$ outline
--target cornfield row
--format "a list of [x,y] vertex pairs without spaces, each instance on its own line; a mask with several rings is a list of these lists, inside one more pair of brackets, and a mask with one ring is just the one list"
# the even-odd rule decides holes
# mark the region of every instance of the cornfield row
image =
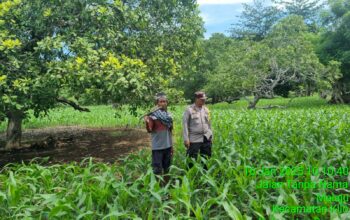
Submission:
[[[186,169],[186,158],[181,136],[181,117],[183,108],[176,108],[174,114],[176,119],[175,134],[176,143],[170,182],[165,188],[160,187],[151,171],[149,150],[142,150],[137,154],[133,154],[112,165],[94,162],[89,158],[79,164],[75,163],[45,166],[37,159],[28,164],[11,164],[3,168],[0,175],[0,216],[4,219],[239,219],[311,219],[319,215],[273,213],[272,206],[277,204],[292,205],[330,205],[326,201],[321,203],[316,201],[316,195],[335,192],[335,189],[292,189],[284,187],[280,189],[265,189],[257,188],[258,181],[262,179],[269,180],[287,180],[292,178],[297,181],[311,181],[323,179],[330,181],[350,181],[350,175],[334,176],[322,174],[280,177],[270,176],[247,176],[244,171],[246,167],[280,167],[287,166],[324,167],[350,167],[350,109],[346,106],[325,106],[318,108],[298,108],[248,111],[244,110],[234,110],[227,105],[209,106],[212,113],[214,132],[213,156],[208,162],[208,170],[203,170],[199,162],[190,170]],[[350,219],[350,213],[328,213],[320,219]],[[349,189],[340,189],[341,193],[350,193]]]

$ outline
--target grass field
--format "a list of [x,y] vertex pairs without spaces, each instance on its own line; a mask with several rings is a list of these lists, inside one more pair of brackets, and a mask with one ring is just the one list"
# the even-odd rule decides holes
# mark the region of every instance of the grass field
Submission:
[[[247,103],[242,101],[232,104],[221,103],[209,106],[212,116],[214,136],[213,156],[208,162],[208,171],[203,170],[199,162],[190,170],[186,171],[186,157],[181,135],[181,116],[185,106],[177,106],[172,110],[175,117],[175,154],[171,171],[171,183],[162,189],[155,179],[150,166],[150,151],[141,150],[137,155],[133,154],[125,158],[122,163],[111,165],[100,163],[93,163],[88,159],[80,164],[75,163],[49,166],[42,166],[39,161],[34,161],[30,164],[11,164],[1,170],[0,179],[0,216],[4,219],[260,219],[312,219],[317,216],[321,219],[350,219],[350,212],[327,212],[323,214],[286,214],[273,212],[273,205],[300,206],[329,206],[333,202],[316,200],[317,195],[330,194],[350,194],[350,189],[345,187],[333,188],[288,189],[286,182],[280,189],[258,188],[260,180],[284,182],[288,181],[313,182],[322,180],[332,182],[350,182],[349,172],[345,168],[350,168],[350,107],[344,105],[332,106],[315,97],[293,99],[286,109],[256,110],[245,110]],[[91,113],[79,113],[66,108],[54,109],[48,117],[38,119],[30,118],[25,123],[24,128],[36,128],[61,125],[79,125],[96,127],[131,126],[138,126],[138,119],[123,111],[120,118],[115,118],[113,109],[106,106],[91,107]],[[318,172],[300,175],[249,175],[245,173],[247,167],[269,167],[281,171],[285,166],[314,167]],[[287,105],[288,99],[261,100],[259,106],[270,104],[277,105]],[[336,173],[322,172],[325,167],[335,166]],[[3,122],[0,128],[3,132],[6,126]],[[169,194],[171,199],[163,200]],[[349,207],[348,201],[343,206]]]
[[[56,126],[77,125],[93,127],[110,127],[129,126],[133,127],[138,126],[142,123],[138,118],[131,115],[126,108],[118,112],[121,115],[117,117],[115,115],[116,111],[110,106],[87,106],[92,112],[81,112],[73,110],[72,108],[66,107],[57,108],[50,111],[49,115],[44,117],[36,118],[31,114],[24,122],[23,128],[40,128]],[[325,101],[316,97],[308,97],[306,98],[299,98],[289,103],[290,99],[284,99],[282,98],[266,100],[261,100],[257,106],[263,106],[271,104],[274,105],[288,105],[288,109],[306,109],[322,107],[327,107]],[[233,103],[235,104],[221,103],[216,104],[213,106],[209,104],[209,108],[213,108],[213,111],[220,110],[245,110],[247,106],[247,102],[243,100]],[[186,106],[170,106],[170,110],[177,115],[176,120],[181,118],[181,114],[185,107]],[[0,132],[4,132],[6,129],[6,122],[0,123]],[[145,113],[145,109],[138,109],[139,114]],[[178,120],[177,124],[181,122]]]

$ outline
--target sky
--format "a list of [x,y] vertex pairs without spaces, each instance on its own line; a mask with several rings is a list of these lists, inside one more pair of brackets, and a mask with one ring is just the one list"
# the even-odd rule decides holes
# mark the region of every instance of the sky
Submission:
[[212,33],[224,33],[225,35],[229,35],[228,31],[233,23],[236,23],[238,19],[237,16],[243,11],[242,3],[251,3],[253,0],[198,0],[199,8],[201,12],[201,16],[205,23],[205,27],[206,31],[205,34],[205,38],[209,38]]

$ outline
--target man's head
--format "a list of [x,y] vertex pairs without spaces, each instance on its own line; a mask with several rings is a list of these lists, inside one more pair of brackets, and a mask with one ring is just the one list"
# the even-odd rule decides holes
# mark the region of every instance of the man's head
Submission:
[[206,96],[204,92],[199,91],[195,93],[195,105],[199,107],[202,107],[205,103],[207,97]]
[[162,109],[166,110],[167,108],[168,101],[166,96],[165,93],[159,92],[161,93],[157,93],[155,98],[157,106]]

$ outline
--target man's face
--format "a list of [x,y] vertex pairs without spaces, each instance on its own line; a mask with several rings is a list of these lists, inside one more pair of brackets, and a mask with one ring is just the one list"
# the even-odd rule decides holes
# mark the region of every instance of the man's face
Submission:
[[205,103],[205,99],[202,99],[196,98],[195,103],[198,107],[202,107]]
[[161,109],[166,109],[167,107],[167,99],[163,98],[159,98],[161,99],[158,99],[158,107],[163,108]]

